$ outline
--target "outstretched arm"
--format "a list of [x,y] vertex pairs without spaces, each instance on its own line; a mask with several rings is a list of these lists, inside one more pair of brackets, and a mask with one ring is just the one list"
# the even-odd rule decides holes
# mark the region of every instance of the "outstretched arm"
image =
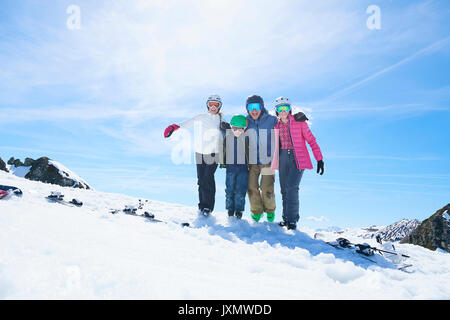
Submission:
[[179,124],[180,125],[174,124],[173,124],[169,126],[165,129],[164,136],[166,138],[170,137],[173,133],[174,132],[180,128],[188,128],[192,127],[195,123],[195,122],[199,120],[199,117],[202,115],[198,115],[194,117]]
[[200,114],[192,118],[181,123],[180,122],[180,127],[182,128],[186,128],[186,129],[191,127],[195,125],[196,121],[200,121],[200,119],[203,115]]

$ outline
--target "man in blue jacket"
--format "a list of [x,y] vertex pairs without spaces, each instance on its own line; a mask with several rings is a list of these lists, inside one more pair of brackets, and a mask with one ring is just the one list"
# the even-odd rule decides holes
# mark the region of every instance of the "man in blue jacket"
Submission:
[[[275,211],[276,207],[274,190],[275,172],[270,169],[271,159],[272,131],[278,120],[275,116],[269,114],[265,108],[263,99],[257,95],[253,95],[247,98],[246,106],[248,114],[247,119],[248,126],[247,128],[250,144],[249,151],[250,155],[250,159],[248,183],[248,194],[250,202],[251,215],[254,220],[258,222],[266,211],[268,221],[273,223],[275,216]],[[261,181],[258,180],[261,175]]]

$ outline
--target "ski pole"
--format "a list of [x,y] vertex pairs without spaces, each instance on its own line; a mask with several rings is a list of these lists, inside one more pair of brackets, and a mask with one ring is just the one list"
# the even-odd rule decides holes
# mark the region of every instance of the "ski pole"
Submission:
[[[369,246],[370,249],[380,252],[391,254],[398,255],[403,257],[410,258],[410,256],[403,254],[395,252],[389,251],[384,250],[376,248],[377,247],[371,247]],[[352,243],[348,243],[355,246],[356,246],[356,245]]]
[[380,252],[388,253],[390,254],[399,255],[403,257],[410,258],[410,256],[403,254],[400,253],[387,251],[376,248],[371,248]]
[[[408,258],[410,258],[410,256],[403,254],[395,252],[388,251],[380,249],[379,249],[375,247],[368,246],[368,248],[381,252],[397,255]],[[340,238],[336,240],[341,246],[345,247],[349,245],[356,246],[358,245],[353,243],[352,243],[347,240],[348,239],[342,238]]]

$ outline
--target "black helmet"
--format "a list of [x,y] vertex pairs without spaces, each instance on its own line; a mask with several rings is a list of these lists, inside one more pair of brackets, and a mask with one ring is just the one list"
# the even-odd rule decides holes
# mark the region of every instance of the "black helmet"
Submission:
[[246,104],[246,108],[247,108],[249,104],[254,103],[259,103],[261,104],[261,108],[264,109],[264,103],[263,98],[257,95],[252,95],[247,98]]

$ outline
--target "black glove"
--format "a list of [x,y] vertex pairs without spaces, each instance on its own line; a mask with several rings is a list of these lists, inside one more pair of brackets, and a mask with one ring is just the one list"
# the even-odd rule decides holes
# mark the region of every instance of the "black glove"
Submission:
[[321,161],[318,161],[317,166],[317,171],[318,175],[320,171],[320,175],[323,175],[324,171],[324,164],[323,160],[319,160]]
[[220,129],[224,131],[228,130],[226,129],[231,129],[231,125],[228,123],[224,121],[223,120],[220,124]]
[[300,122],[304,122],[308,120],[309,120],[303,112],[299,112],[293,115],[296,121]]

